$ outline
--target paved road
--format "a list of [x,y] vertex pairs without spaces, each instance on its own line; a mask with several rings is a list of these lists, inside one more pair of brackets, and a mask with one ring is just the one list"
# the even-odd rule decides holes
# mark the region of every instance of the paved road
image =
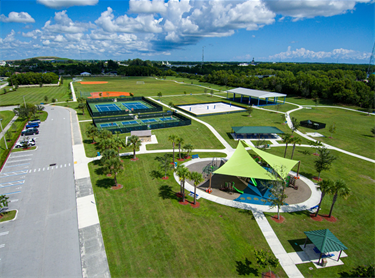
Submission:
[[0,277],[82,277],[75,193],[70,117],[68,110],[54,107],[45,107],[49,114],[48,119],[40,126],[40,134],[35,137],[39,148],[35,151],[31,151],[12,153],[0,174],[0,194],[7,194],[11,201],[9,208],[18,210],[18,215],[16,221],[0,224]]

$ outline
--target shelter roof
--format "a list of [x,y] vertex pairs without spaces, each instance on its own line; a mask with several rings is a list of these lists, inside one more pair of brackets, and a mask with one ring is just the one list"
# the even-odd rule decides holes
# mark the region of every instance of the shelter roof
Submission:
[[227,91],[230,93],[234,93],[242,95],[244,95],[252,97],[261,98],[280,97],[285,97],[288,95],[274,92],[263,91],[250,89],[240,87],[233,89]]
[[278,133],[278,134],[282,133],[283,134],[284,132],[275,127],[269,126],[239,126],[237,127],[232,127],[232,128],[235,133],[242,134],[265,134]]
[[271,167],[273,169],[284,179],[286,178],[288,174],[292,169],[299,161],[289,159],[277,156],[261,150],[256,148],[257,147],[249,146],[245,141],[244,143],[253,151],[268,163]]
[[139,130],[137,131],[131,131],[131,136],[135,135],[136,136],[151,136],[152,134],[151,135],[151,130]]
[[262,179],[268,180],[272,180],[275,178],[271,174],[257,163],[253,159],[250,155],[245,149],[240,140],[234,153],[230,159],[222,166],[218,170],[214,171],[214,174],[222,174],[224,175],[235,176]]
[[310,239],[313,244],[318,248],[321,253],[325,253],[329,252],[345,250],[348,249],[341,241],[337,239],[335,235],[328,229],[323,230],[305,231],[306,236]]

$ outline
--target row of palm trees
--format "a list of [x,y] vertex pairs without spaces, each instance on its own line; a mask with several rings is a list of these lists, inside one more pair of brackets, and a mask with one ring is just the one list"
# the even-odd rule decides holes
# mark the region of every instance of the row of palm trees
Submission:
[[333,196],[333,198],[330,211],[328,217],[330,218],[332,215],[332,213],[337,197],[341,197],[345,199],[347,199],[351,194],[351,189],[347,186],[345,181],[341,179],[339,179],[335,181],[333,181],[329,179],[325,179],[318,183],[317,189],[322,192],[321,193],[321,198],[319,203],[318,208],[315,214],[315,217],[317,217],[323,200],[326,194],[334,195]]
[[182,202],[185,202],[185,182],[188,178],[188,180],[192,180],[194,184],[194,206],[196,203],[196,189],[197,185],[201,183],[204,180],[202,174],[194,171],[190,172],[188,168],[184,165],[179,165],[175,170],[175,172],[179,178],[180,184],[180,193],[182,197]]
[[183,144],[185,143],[183,138],[173,134],[171,135],[169,135],[168,140],[172,143],[173,153],[173,165],[175,162],[175,148],[178,144],[179,156],[180,161],[182,159],[181,155],[181,151],[182,149],[186,151],[186,157],[188,157],[190,153],[193,149],[193,146],[190,144],[186,144],[182,147]]

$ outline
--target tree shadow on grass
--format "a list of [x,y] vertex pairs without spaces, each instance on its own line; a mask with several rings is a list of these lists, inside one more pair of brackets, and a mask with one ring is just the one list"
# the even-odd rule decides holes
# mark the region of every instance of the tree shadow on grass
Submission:
[[101,179],[96,182],[96,186],[100,187],[98,188],[103,188],[107,189],[113,187],[111,186],[115,186],[114,179],[112,178],[104,178],[102,179]]
[[163,185],[159,187],[159,192],[158,196],[162,198],[163,199],[168,199],[177,200],[179,199],[176,195],[174,191],[173,191],[171,186],[167,185]]
[[246,276],[252,274],[250,273],[254,274],[257,277],[259,277],[259,272],[257,268],[251,267],[252,262],[245,258],[244,262],[240,261],[236,261],[236,269],[238,274],[241,275]]
[[313,174],[305,172],[300,172],[299,174],[309,179],[312,179],[313,178]]
[[[304,245],[305,241],[305,239],[290,239],[292,240],[288,240],[289,244],[291,245],[295,252],[303,251],[303,250],[300,246],[300,245]],[[308,240],[307,244],[308,244],[312,243]]]
[[100,167],[100,168],[95,169],[95,173],[98,175],[104,175],[108,174],[108,173],[104,167]]

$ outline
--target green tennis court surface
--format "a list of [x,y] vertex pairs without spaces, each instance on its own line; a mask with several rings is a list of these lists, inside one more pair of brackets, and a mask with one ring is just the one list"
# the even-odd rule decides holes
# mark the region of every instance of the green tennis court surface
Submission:
[[136,112],[137,110],[144,109],[151,109],[153,108],[149,103],[139,100],[141,101],[125,101],[127,102],[122,101],[116,102],[114,103],[113,101],[109,102],[90,102],[88,103],[92,111],[93,112],[97,112],[102,113],[100,112],[123,111],[132,111]]
[[106,122],[98,124],[98,128],[101,129],[112,128],[116,127],[120,128],[125,127],[142,126],[146,124],[156,124],[161,123],[176,122],[181,121],[178,117],[172,116],[169,116],[165,117],[160,117],[143,119],[139,119],[126,121],[122,121]]

